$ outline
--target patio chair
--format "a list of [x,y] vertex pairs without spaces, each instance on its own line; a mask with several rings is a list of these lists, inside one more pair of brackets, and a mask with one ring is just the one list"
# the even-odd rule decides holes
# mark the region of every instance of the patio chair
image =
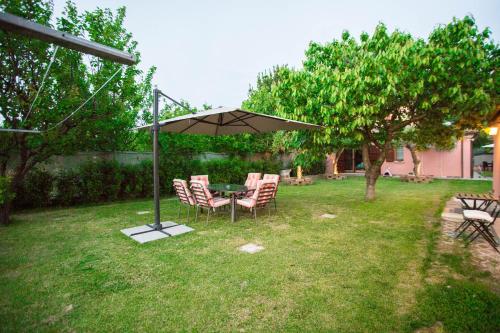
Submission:
[[248,188],[248,190],[245,194],[246,197],[248,197],[252,196],[254,192],[261,177],[261,173],[248,173],[247,178],[244,185]]
[[191,180],[191,191],[195,199],[196,204],[195,223],[197,220],[198,214],[198,210],[203,208],[207,209],[207,217],[206,221],[208,224],[208,221],[211,211],[215,212],[215,209],[230,204],[230,199],[218,196],[214,197],[212,194],[204,184],[204,182],[199,180]]
[[275,192],[276,186],[275,182],[272,180],[260,180],[255,191],[252,196],[247,198],[237,199],[237,204],[245,208],[249,208],[251,213],[253,213],[254,218],[256,221],[256,209],[265,207],[267,205],[269,209],[269,215],[270,213],[270,209],[268,205],[272,199]]
[[276,196],[278,189],[279,182],[280,180],[280,176],[276,174],[264,174],[263,179],[264,180],[272,180],[275,184],[275,190],[273,194],[272,199],[274,203],[274,207],[276,211],[277,208],[276,201]]
[[186,181],[181,179],[173,179],[173,186],[179,201],[178,219],[180,219],[181,210],[181,206],[186,204],[187,208],[187,222],[189,222],[190,208],[196,206],[195,200],[190,190]]
[[496,220],[500,214],[500,205],[498,201],[497,201],[491,212],[484,210],[463,210],[464,223],[462,229],[457,237],[461,235],[466,230],[472,226],[473,230],[468,236],[464,237],[468,245],[480,236],[482,236],[496,251],[500,253],[497,247],[499,245],[496,239],[496,236],[492,230],[494,224]]
[[209,184],[209,182],[208,175],[192,175],[191,177],[191,181],[195,180],[197,181],[201,181],[204,185],[206,188]]

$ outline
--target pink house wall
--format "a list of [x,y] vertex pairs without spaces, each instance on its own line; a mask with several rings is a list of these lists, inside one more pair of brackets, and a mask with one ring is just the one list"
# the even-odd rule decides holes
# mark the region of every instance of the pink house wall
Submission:
[[[465,137],[463,140],[458,142],[452,150],[448,151],[440,151],[432,149],[418,153],[421,161],[421,169],[422,175],[432,175],[438,177],[456,177],[471,178],[472,140],[470,137]],[[413,171],[413,164],[410,151],[404,147],[404,155],[403,161],[385,162],[382,166],[382,172],[383,174],[388,168],[393,175],[405,175]]]

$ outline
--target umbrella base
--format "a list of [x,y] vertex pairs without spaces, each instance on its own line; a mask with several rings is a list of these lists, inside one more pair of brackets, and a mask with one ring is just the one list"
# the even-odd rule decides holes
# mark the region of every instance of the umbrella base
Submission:
[[178,224],[170,221],[166,221],[161,223],[161,230],[156,230],[154,224],[148,224],[140,226],[125,229],[121,230],[122,233],[138,242],[142,244],[148,242],[160,239],[167,238],[190,232],[195,230],[185,225]]

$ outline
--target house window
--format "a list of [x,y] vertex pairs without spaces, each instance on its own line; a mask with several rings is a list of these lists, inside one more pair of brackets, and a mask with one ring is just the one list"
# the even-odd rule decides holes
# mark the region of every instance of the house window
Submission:
[[404,147],[402,146],[398,146],[396,149],[396,161],[403,161],[404,159]]

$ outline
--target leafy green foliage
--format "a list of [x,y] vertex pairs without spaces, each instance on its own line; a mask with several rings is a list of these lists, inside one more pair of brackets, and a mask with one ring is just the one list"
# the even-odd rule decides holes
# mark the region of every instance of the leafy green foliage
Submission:
[[24,180],[22,187],[18,187],[15,200],[15,205],[22,207],[44,207],[50,205],[53,186],[54,178],[48,171],[37,168],[33,168],[27,175]]
[[[22,133],[1,133],[0,138],[0,175],[5,176],[8,162],[13,166],[12,181],[13,190],[17,191],[18,185],[32,168],[55,154],[66,154],[87,149],[100,150],[115,150],[126,149],[135,138],[135,133],[129,130],[134,127],[142,109],[148,106],[154,68],[149,69],[145,75],[136,65],[125,67],[107,60],[103,60],[61,47],[57,51],[54,62],[36,101],[35,96],[41,85],[43,76],[55,49],[48,43],[10,33],[0,30],[0,63],[3,79],[0,83],[0,103],[1,127],[15,129],[32,129],[46,131],[37,135]],[[56,18],[55,28],[131,53],[140,59],[137,44],[123,26],[125,8],[120,8],[114,13],[107,9],[79,12],[72,2],[68,1],[61,17]],[[0,9],[50,27],[53,14],[52,2],[43,0],[27,1],[1,1]],[[117,71],[118,73],[105,88],[71,117],[63,121]],[[6,212],[9,207],[2,207]],[[53,127],[62,121],[61,125]]]
[[[27,175],[19,187],[18,195],[14,201],[15,208],[24,208],[45,207],[53,205],[67,206],[72,205],[114,201],[118,199],[125,199],[149,197],[153,194],[152,161],[144,161],[136,165],[121,165],[114,161],[87,162],[74,170],[64,170],[54,175],[47,171],[35,168]],[[279,162],[271,160],[248,161],[237,158],[203,161],[180,158],[173,158],[164,156],[160,163],[160,193],[165,194],[173,194],[172,180],[176,178],[187,179],[192,175],[201,174],[209,174],[211,182],[235,183],[243,184],[248,173],[253,172],[270,173],[277,174],[281,166]]]
[[[493,109],[494,99],[499,84],[497,69],[499,62],[498,47],[491,39],[489,30],[479,31],[473,18],[466,16],[463,20],[455,19],[449,24],[437,27],[430,35],[428,41],[413,38],[410,34],[399,31],[389,32],[384,24],[379,24],[372,35],[363,32],[358,41],[345,31],[341,39],[322,44],[312,42],[307,50],[303,69],[280,68],[279,83],[273,86],[272,91],[277,101],[279,113],[326,126],[324,133],[314,137],[314,143],[331,144],[335,138],[345,136],[362,142],[367,184],[367,200],[375,197],[375,184],[380,172],[380,168],[394,141],[401,140],[405,129],[409,126],[419,129],[434,129],[449,121],[458,130],[479,128]],[[381,154],[374,160],[369,159],[369,147],[375,147]]]
[[[352,136],[345,135],[341,136],[332,136],[330,130],[326,128],[321,130],[312,132],[308,131],[278,132],[273,135],[272,148],[272,153],[291,153],[295,154],[294,165],[308,169],[324,160],[326,154],[335,152],[342,148],[351,147],[356,146],[357,142]],[[287,112],[283,113],[283,110],[288,111],[289,109],[283,108],[283,102],[289,103],[291,100],[278,99],[274,91],[286,82],[290,69],[286,66],[276,66],[269,71],[259,74],[257,78],[257,83],[255,88],[250,88],[247,100],[243,101],[243,106],[248,109],[260,113],[285,116],[294,118],[295,114]],[[299,120],[315,123],[319,120],[317,117],[304,117]],[[290,108],[294,107],[293,102]]]

